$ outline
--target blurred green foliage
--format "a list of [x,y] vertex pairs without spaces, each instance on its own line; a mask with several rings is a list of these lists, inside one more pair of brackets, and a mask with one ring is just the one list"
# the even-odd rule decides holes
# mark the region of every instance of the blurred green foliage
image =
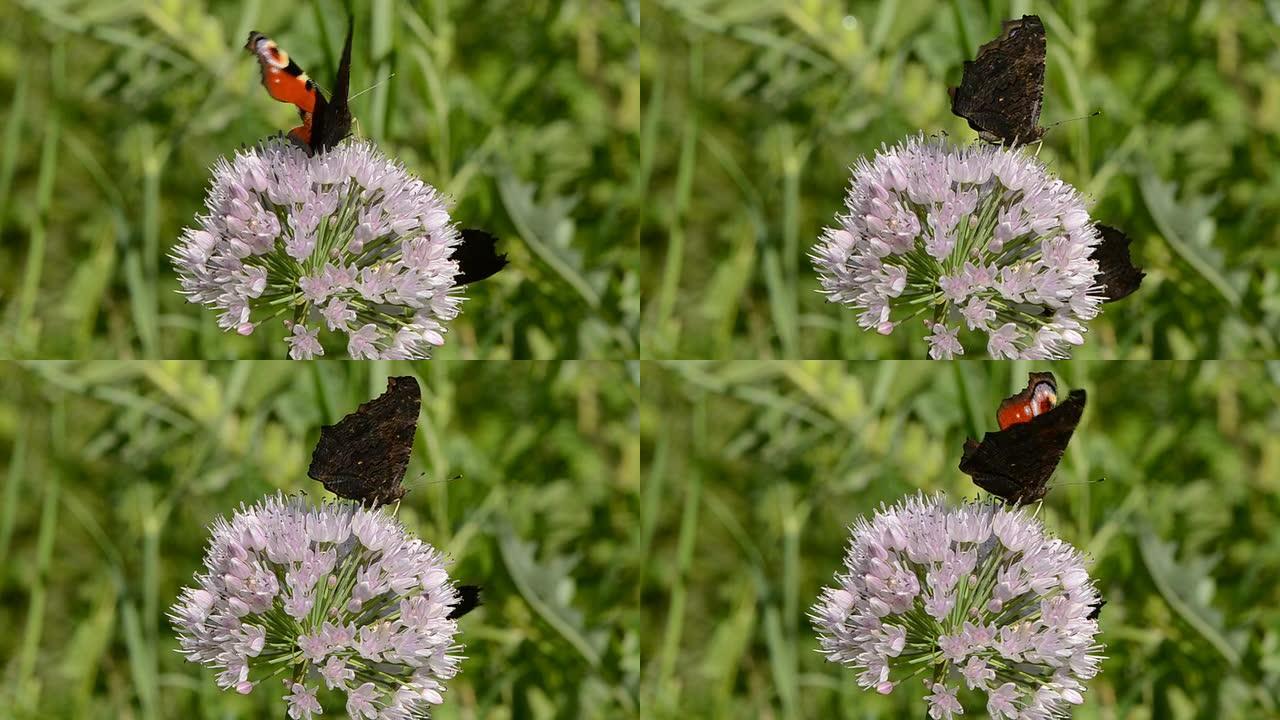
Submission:
[[[257,0],[15,0],[0,7],[0,356],[24,358],[283,358],[284,327],[265,328],[246,339],[218,330],[213,312],[185,302],[165,254],[202,206],[210,167],[218,157],[296,124],[294,109],[269,99],[242,44],[251,28],[271,33],[323,87],[331,82],[347,14],[338,0],[280,3]],[[356,128],[416,174],[456,198],[455,220],[499,234],[512,265],[499,276],[473,287],[440,358],[623,358],[636,356],[640,308],[635,233],[639,187],[633,178],[640,105],[635,50],[639,28],[635,9],[591,0],[423,0],[352,0],[356,28],[351,85]]]
[[958,143],[976,138],[963,120],[950,114],[947,87],[959,84],[962,62],[999,31],[1000,20],[1034,12],[1042,16],[1049,37],[1043,123],[1104,114],[1049,129],[1038,156],[1093,200],[1094,217],[1128,232],[1147,277],[1139,294],[1105,309],[1076,358],[1271,358],[1280,344],[1280,10],[1279,2],[948,0],[652,0],[646,7],[641,62],[644,99],[640,157],[653,178],[641,234],[644,251],[644,351],[648,358],[923,358],[923,329],[883,337],[858,329],[852,311],[826,303],[805,252],[842,209],[852,162],[911,134],[945,132]]
[[[956,502],[980,492],[957,467],[964,439],[992,429],[999,400],[1024,387],[1029,369],[1053,369],[1062,388],[1086,388],[1089,403],[1039,515],[1054,532],[1092,556],[1091,572],[1107,602],[1099,621],[1107,658],[1073,718],[1138,720],[1247,719],[1280,717],[1280,405],[1280,364],[1072,362],[1062,364],[793,361],[647,364],[643,367],[641,542],[647,562],[641,577],[644,613],[642,703],[652,718],[923,718],[924,688],[904,685],[887,697],[857,688],[853,671],[825,661],[805,612],[841,566],[851,522],[911,492],[942,492]],[[965,716],[985,717],[972,704]]]
[[399,517],[421,537],[454,556],[453,577],[484,585],[484,605],[460,621],[466,659],[434,718],[615,718],[636,716],[640,668],[638,611],[633,600],[638,553],[632,539],[640,478],[635,371],[617,363],[439,362],[416,364],[314,362],[300,371],[295,363],[246,361],[233,363],[44,363],[0,366],[0,658],[0,718],[180,718],[283,717],[282,690],[264,686],[247,697],[216,689],[211,671],[183,660],[163,612],[200,567],[210,521],[276,490],[328,496],[305,472],[319,429],[382,391],[388,374],[416,373],[423,386],[423,409]]

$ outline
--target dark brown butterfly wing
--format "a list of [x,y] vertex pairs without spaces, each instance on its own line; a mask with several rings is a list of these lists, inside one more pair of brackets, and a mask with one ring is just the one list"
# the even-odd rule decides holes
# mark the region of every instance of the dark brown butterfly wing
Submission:
[[348,28],[334,85],[330,97],[326,100],[322,95],[318,97],[311,128],[310,148],[311,154],[326,151],[338,145],[350,133],[352,118],[349,107],[349,89],[353,19],[349,18]]
[[450,612],[446,617],[449,619],[456,619],[463,616],[483,603],[480,596],[481,591],[481,587],[477,585],[461,585],[457,587],[459,595],[459,602],[455,604]]
[[980,47],[976,61],[965,61],[960,87],[951,89],[952,113],[966,119],[968,123],[986,141],[1010,145],[1030,143],[1039,139],[1045,131],[1038,125],[1043,99],[1046,49],[1045,30],[1037,15],[1025,15],[1021,19],[1005,21],[1000,37]]
[[410,458],[420,409],[421,395],[417,379],[410,377],[389,377],[387,390],[377,398],[365,403],[334,425],[322,427],[319,441],[314,451],[308,474],[338,496],[358,501],[369,506],[385,505],[396,501],[406,493],[401,484]]
[[490,277],[505,267],[508,263],[506,254],[500,254],[496,252],[497,237],[482,230],[464,228],[461,232],[461,241],[454,249],[452,257],[458,262],[459,273],[455,278],[456,285],[464,285]]
[[1132,240],[1121,231],[1113,227],[1099,224],[1097,226],[1102,238],[1100,243],[1094,247],[1090,257],[1098,263],[1098,271],[1095,277],[1095,284],[1102,286],[1104,302],[1113,302],[1128,296],[1137,290],[1146,274],[1132,263],[1129,247]]
[[1075,390],[1059,405],[1027,422],[1020,423],[999,431],[986,433],[981,443],[976,443],[971,439],[966,440],[959,468],[971,477],[980,488],[1000,497],[1010,504],[1025,505],[1038,501],[1046,494],[1049,480],[1057,466],[1082,415],[1086,400],[1085,390]]

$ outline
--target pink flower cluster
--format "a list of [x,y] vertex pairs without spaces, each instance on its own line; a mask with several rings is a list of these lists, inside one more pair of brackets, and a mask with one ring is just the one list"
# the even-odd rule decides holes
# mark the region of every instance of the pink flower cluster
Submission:
[[236,512],[229,522],[220,517],[212,526],[204,573],[197,575],[197,586],[185,588],[169,614],[187,660],[219,669],[218,686],[247,694],[266,679],[280,678],[287,689],[288,715],[295,720],[323,712],[317,694],[321,686],[346,694],[346,711],[353,718],[405,719],[423,715],[429,706],[443,702],[444,682],[457,674],[461,647],[455,643],[456,621],[447,617],[460,598],[445,569],[445,558],[434,548],[411,535],[398,521],[383,512],[343,502],[311,507],[301,498],[277,494]]
[[858,685],[887,694],[910,679],[920,677],[927,689],[930,717],[939,720],[964,713],[957,695],[962,686],[985,693],[987,713],[994,719],[1037,720],[1067,716],[1069,706],[1083,702],[1084,683],[1097,674],[1102,647],[1094,642],[1099,628],[1089,614],[1098,597],[1078,551],[1065,542],[1047,535],[1041,523],[1024,510],[998,505],[971,503],[953,509],[939,496],[915,495],[856,522],[837,586],[825,589],[810,613],[827,659],[859,669]]
[[422,359],[444,342],[445,324],[457,316],[462,298],[456,291],[457,262],[452,255],[461,238],[449,215],[446,198],[365,141],[352,141],[313,157],[285,140],[275,139],[218,161],[206,202],[208,213],[198,217],[198,228],[188,228],[170,255],[188,300],[220,310],[219,326],[248,336],[262,323],[279,317],[289,329],[289,356],[298,360],[323,355],[322,332],[345,336],[347,353],[354,358]]
[[847,211],[810,252],[827,298],[860,310],[858,325],[888,335],[905,322],[921,316],[928,331],[929,356],[941,360],[965,353],[959,335],[962,330],[986,336],[986,350],[991,357],[1036,359],[1066,357],[1070,347],[1084,343],[1085,323],[1098,315],[1102,289],[1094,280],[1099,268],[1090,255],[1101,239],[1079,193],[1024,150],[985,144],[957,147],[943,140],[915,137],[856,163],[846,199]]

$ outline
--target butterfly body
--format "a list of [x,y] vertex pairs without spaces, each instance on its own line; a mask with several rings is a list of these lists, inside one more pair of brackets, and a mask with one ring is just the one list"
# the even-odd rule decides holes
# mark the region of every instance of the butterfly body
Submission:
[[288,136],[312,155],[332,149],[350,133],[352,118],[349,108],[349,83],[353,24],[349,24],[335,83],[330,97],[326,98],[315,83],[290,56],[269,37],[257,31],[250,32],[245,49],[256,57],[260,66],[263,86],[275,100],[295,105],[303,124],[289,131]]
[[1004,22],[1000,37],[980,47],[976,60],[964,62],[961,86],[950,89],[953,113],[964,118],[982,139],[992,143],[1013,145],[1036,142],[1046,131],[1038,125],[1043,100],[1046,47],[1044,26],[1037,15],[1026,15],[1019,19]]
[[1052,404],[1056,399],[1056,384],[1051,373],[1031,373],[1026,390],[1003,400],[997,415],[1001,427],[999,431],[986,433],[980,443],[968,438],[965,443],[959,469],[971,476],[977,486],[1014,505],[1030,504],[1042,499],[1048,491],[1048,482],[1060,461],[1072,435],[1082,416],[1087,394],[1082,390],[1073,390],[1062,403]]

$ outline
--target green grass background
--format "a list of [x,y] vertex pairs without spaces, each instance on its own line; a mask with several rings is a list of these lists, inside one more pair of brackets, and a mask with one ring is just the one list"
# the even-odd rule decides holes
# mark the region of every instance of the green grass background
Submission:
[[[1108,658],[1073,716],[1079,720],[1226,720],[1280,717],[1280,409],[1280,365],[1237,363],[978,363],[779,361],[646,364],[643,370],[641,542],[647,562],[641,578],[644,611],[642,703],[651,718],[922,718],[924,689],[905,685],[886,697],[857,689],[853,671],[825,661],[805,612],[841,566],[850,522],[911,492],[942,492],[955,502],[980,493],[957,468],[964,440],[992,429],[999,400],[1024,387],[1028,370],[1053,369],[1061,389],[1086,388],[1087,408],[1039,514],[1055,533],[1092,555],[1091,572],[1107,602],[1099,623]],[[969,705],[965,717],[986,717],[983,706]]]
[[300,370],[294,363],[50,363],[0,366],[0,718],[216,718],[285,716],[281,687],[264,684],[247,697],[216,689],[213,672],[183,660],[163,612],[201,565],[208,522],[276,490],[328,496],[305,472],[319,429],[384,390],[387,374],[416,373],[423,387],[423,408],[399,516],[415,533],[454,556],[453,577],[483,584],[485,605],[459,621],[467,658],[434,717],[442,719],[615,718],[636,716],[640,663],[634,534],[640,476],[636,410],[637,368],[598,362],[312,363]]
[[1103,115],[1049,129],[1039,157],[1091,198],[1095,218],[1126,230],[1147,277],[1139,293],[1105,310],[1075,358],[1272,358],[1280,339],[1280,1],[1239,2],[1079,0],[883,0],[649,0],[643,25],[641,158],[652,185],[642,227],[645,354],[652,358],[924,358],[923,328],[903,328],[886,338],[858,329],[851,310],[825,302],[806,252],[842,207],[851,163],[916,132],[945,133],[966,143],[977,135],[950,112],[947,87],[959,84],[962,63],[999,32],[1000,20],[1034,12],[1044,20],[1048,42],[1044,124],[1103,111]]
[[[202,206],[209,168],[218,157],[297,124],[293,109],[266,96],[255,60],[242,49],[251,28],[271,34],[323,86],[330,86],[345,27],[344,3],[336,1],[14,0],[0,7],[0,358],[284,358],[283,327],[264,328],[248,339],[219,331],[212,312],[183,300],[165,254]],[[635,4],[584,0],[350,0],[356,23],[351,81],[353,94],[372,87],[352,103],[358,132],[457,200],[454,216],[464,226],[485,228],[499,235],[512,265],[497,277],[472,287],[439,358],[627,358],[636,356],[640,307],[635,209],[642,192],[634,171],[640,101],[635,50],[639,28]]]

